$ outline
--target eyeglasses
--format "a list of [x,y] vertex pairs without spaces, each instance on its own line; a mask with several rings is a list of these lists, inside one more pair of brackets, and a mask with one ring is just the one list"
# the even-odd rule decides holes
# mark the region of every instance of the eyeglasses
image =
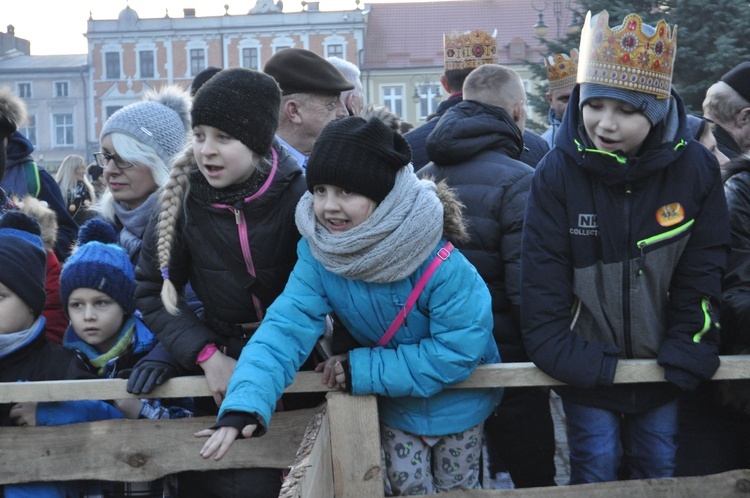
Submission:
[[121,170],[131,168],[135,165],[130,162],[126,162],[116,155],[105,152],[97,152],[93,154],[97,164],[102,168],[106,168],[109,161],[113,161],[116,167]]

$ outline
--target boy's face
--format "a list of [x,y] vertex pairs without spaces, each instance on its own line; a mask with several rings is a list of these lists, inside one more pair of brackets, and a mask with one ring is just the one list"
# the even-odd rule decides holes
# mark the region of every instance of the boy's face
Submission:
[[90,288],[77,288],[70,294],[68,304],[68,313],[71,321],[71,325],[78,336],[85,342],[101,353],[109,351],[115,344],[124,321],[125,313],[122,307],[113,299],[106,294]]
[[553,109],[556,119],[561,120],[567,107],[574,85],[565,87],[546,92],[546,98],[549,106]]
[[29,307],[13,292],[0,281],[0,318],[0,335],[16,333],[29,329],[33,324],[35,320],[33,313]]
[[341,233],[357,226],[367,220],[377,206],[374,201],[364,196],[332,185],[323,184],[314,186],[313,191],[314,199],[313,206],[316,219],[333,234]]
[[582,111],[584,127],[589,137],[597,149],[613,153],[620,151],[623,156],[630,157],[636,155],[651,129],[651,125],[646,116],[631,105],[621,101],[609,98],[594,98],[585,103]]

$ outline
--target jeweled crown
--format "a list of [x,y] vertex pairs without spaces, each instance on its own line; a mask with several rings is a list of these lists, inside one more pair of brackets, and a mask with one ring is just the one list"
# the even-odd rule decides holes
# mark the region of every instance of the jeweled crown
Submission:
[[579,58],[579,50],[575,48],[571,50],[570,55],[564,53],[552,55],[544,58],[545,68],[549,85],[549,90],[551,91],[570,86],[573,86],[576,82]]
[[[638,14],[630,14],[625,17],[621,26],[609,29],[609,13],[605,10],[594,16],[588,12],[581,36],[580,53],[577,77],[577,83],[593,83],[652,94],[659,99],[669,98],[676,48],[677,25],[671,29],[663,19],[659,21],[654,28],[644,23]],[[646,34],[652,30],[653,34]]]
[[466,33],[458,33],[454,32],[449,35],[444,35],[444,56],[445,70],[457,70],[469,68],[475,68],[485,64],[496,64],[498,60],[496,37],[481,30],[474,30]]

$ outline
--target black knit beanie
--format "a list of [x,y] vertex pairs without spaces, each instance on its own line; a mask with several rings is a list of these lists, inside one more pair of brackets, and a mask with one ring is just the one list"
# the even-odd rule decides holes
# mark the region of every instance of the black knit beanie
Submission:
[[405,139],[398,133],[393,131],[379,119],[373,118],[366,122],[362,117],[353,116],[330,122],[325,126],[316,140],[306,166],[306,177],[308,189],[311,193],[314,185],[329,184],[363,195],[379,204],[393,188],[398,171],[411,162],[412,156],[411,150]]
[[193,126],[205,125],[214,127],[236,138],[257,154],[264,156],[269,152],[279,121],[279,115],[281,92],[275,80],[266,74],[246,68],[232,68],[220,71],[201,86],[194,98],[191,114]]

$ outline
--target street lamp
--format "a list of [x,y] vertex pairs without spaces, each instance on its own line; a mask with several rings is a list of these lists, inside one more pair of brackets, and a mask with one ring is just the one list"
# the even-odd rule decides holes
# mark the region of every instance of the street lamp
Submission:
[[545,37],[548,31],[548,27],[544,21],[543,16],[543,8],[542,11],[538,11],[538,21],[533,27],[537,36],[541,38]]
[[[571,0],[552,0],[552,12],[554,16],[556,25],[556,40],[560,41],[561,33],[561,23],[564,10],[570,10]],[[537,36],[541,38],[546,36],[549,28],[544,21],[543,15],[550,2],[545,0],[542,7],[538,8],[531,2],[532,8],[539,13],[537,22],[533,27]],[[568,26],[568,34],[574,34],[580,29],[577,12],[574,12],[573,16]]]

